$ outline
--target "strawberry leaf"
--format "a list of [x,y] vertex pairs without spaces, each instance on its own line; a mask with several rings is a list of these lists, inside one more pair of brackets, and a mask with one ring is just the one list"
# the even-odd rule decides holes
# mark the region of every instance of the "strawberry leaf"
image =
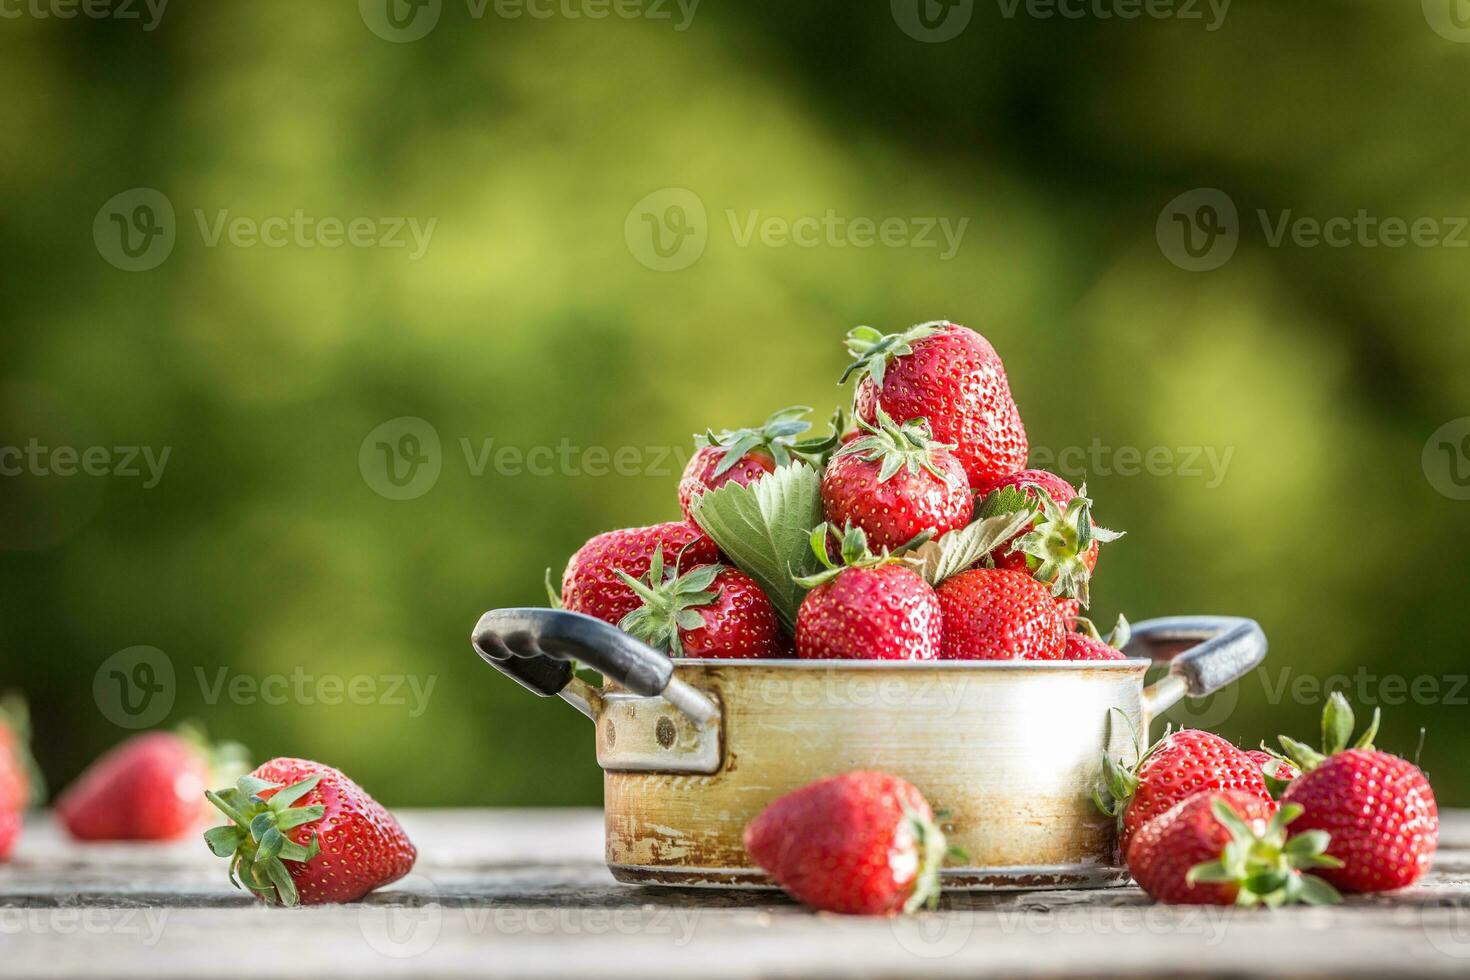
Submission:
[[796,611],[807,590],[792,578],[817,572],[819,566],[811,550],[811,529],[821,522],[820,475],[810,466],[785,466],[745,486],[732,481],[702,495],[692,504],[693,518],[735,566],[755,580],[770,601],[787,633],[794,633]]
[[910,556],[919,560],[915,568],[931,586],[937,586],[948,578],[966,569],[1029,525],[1034,514],[1029,510],[997,514],[947,533],[913,551]]

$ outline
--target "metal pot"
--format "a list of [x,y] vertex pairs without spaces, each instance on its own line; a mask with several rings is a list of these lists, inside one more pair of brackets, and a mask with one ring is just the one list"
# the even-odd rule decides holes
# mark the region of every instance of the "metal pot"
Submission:
[[[581,614],[545,609],[497,609],[482,616],[473,634],[474,649],[492,666],[540,696],[560,696],[595,722],[597,759],[605,773],[606,858],[612,874],[623,883],[757,888],[771,884],[743,850],[742,829],[771,800],[816,779],[855,769],[880,769],[908,778],[939,811],[950,840],[968,853],[967,861],[942,871],[946,888],[1098,887],[1127,880],[1117,858],[1113,823],[1090,802],[1104,750],[1129,758],[1151,720],[1183,697],[1203,697],[1236,680],[1261,662],[1268,644],[1255,621],[1226,617],[1173,617],[1138,623],[1124,660],[1107,662],[939,661],[673,660],[608,624]],[[601,689],[574,676],[572,660],[594,668],[608,680]],[[1145,687],[1148,667],[1167,660],[1168,674]]]

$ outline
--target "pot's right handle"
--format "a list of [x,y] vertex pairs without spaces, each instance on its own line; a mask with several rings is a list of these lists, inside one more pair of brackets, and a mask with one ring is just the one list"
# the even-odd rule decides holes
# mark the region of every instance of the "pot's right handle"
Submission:
[[489,611],[481,617],[472,634],[472,646],[486,662],[527,689],[543,697],[560,695],[591,716],[586,694],[569,695],[569,685],[582,685],[573,675],[572,661],[583,662],[630,692],[647,697],[662,696],[701,729],[718,719],[719,709],[712,700],[697,689],[673,676],[673,663],[669,657],[603,621],[580,613],[544,608],[508,608]]
[[1186,696],[1197,698],[1207,696],[1240,679],[1262,662],[1268,649],[1266,636],[1257,622],[1245,618],[1217,616],[1180,616],[1148,620],[1133,625],[1131,639],[1124,649],[1126,654],[1169,663],[1169,673],[1143,691],[1143,709],[1146,720],[1154,718]]

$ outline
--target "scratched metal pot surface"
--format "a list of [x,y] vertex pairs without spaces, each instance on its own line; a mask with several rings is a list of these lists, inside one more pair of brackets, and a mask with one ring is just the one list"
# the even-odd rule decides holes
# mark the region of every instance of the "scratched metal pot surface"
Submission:
[[[1128,756],[1149,721],[1184,696],[1203,696],[1237,679],[1263,659],[1266,639],[1254,621],[1224,617],[1179,617],[1139,623],[1128,651],[1134,659],[1111,662],[672,660],[613,627],[580,614],[542,609],[502,609],[484,614],[472,640],[483,659],[533,692],[566,700],[594,721],[596,754],[605,774],[606,853],[610,870],[621,882],[724,887],[769,886],[743,850],[742,829],[770,800],[819,778],[859,768],[888,770],[913,782],[944,817],[944,829],[969,858],[944,868],[945,886],[966,888],[1097,887],[1127,880],[1116,856],[1113,825],[1090,802],[1103,750]],[[596,668],[609,680],[602,689],[574,676],[572,659]],[[1168,674],[1146,688],[1145,673],[1157,661],[1169,662]]]

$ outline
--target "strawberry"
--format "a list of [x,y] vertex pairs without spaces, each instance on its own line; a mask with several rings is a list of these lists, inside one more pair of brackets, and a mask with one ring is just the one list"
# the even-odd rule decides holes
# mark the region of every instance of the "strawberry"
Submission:
[[1130,628],[1126,618],[1120,615],[1116,627],[1106,640],[1099,633],[1092,621],[1080,616],[1075,621],[1080,630],[1068,631],[1065,638],[1065,650],[1062,659],[1067,660],[1102,661],[1128,659],[1122,649],[1127,643],[1130,636]]
[[1302,874],[1302,869],[1330,868],[1340,863],[1323,854],[1329,841],[1326,833],[1311,830],[1288,839],[1286,827],[1301,814],[1301,807],[1286,806],[1278,810],[1275,803],[1242,791],[1200,791],[1144,824],[1133,837],[1127,851],[1127,867],[1141,888],[1154,899],[1175,904],[1264,905],[1273,907],[1289,903],[1330,904],[1341,900],[1335,889],[1318,878]]
[[1283,804],[1297,804],[1305,809],[1301,827],[1326,831],[1332,836],[1328,854],[1341,860],[1343,867],[1315,872],[1345,892],[1379,892],[1405,887],[1419,879],[1429,866],[1437,846],[1439,829],[1437,804],[1429,782],[1419,768],[1403,758],[1373,748],[1379,722],[1378,710],[1365,733],[1349,747],[1355,723],[1351,707],[1340,692],[1332,693],[1323,715],[1323,749],[1320,753],[1295,740],[1281,737],[1282,746],[1302,770],[1281,795]]
[[22,827],[22,817],[27,801],[26,772],[17,755],[7,748],[0,747],[0,862],[7,860],[20,835]]
[[812,549],[826,570],[797,581],[809,590],[798,610],[796,633],[797,655],[803,659],[868,659],[933,660],[939,657],[941,634],[941,608],[933,588],[919,574],[886,552],[875,556],[869,549],[862,528],[851,527],[840,537],[842,565],[832,562],[826,542],[830,527],[824,523],[812,532]]
[[899,420],[926,418],[936,439],[952,444],[973,488],[981,492],[1008,475],[1024,468],[1028,452],[1027,435],[1012,397],[1004,366],[991,344],[981,335],[958,324],[939,321],[917,325],[901,333],[885,335],[870,327],[859,327],[848,333],[847,348],[855,359],[845,371],[842,381],[856,373],[859,379],[854,398],[854,415],[874,425],[880,409]]
[[802,419],[811,409],[802,405],[774,412],[759,429],[726,430],[718,434],[711,432],[696,437],[697,450],[686,466],[678,487],[679,504],[686,519],[693,522],[692,503],[701,494],[730,482],[745,486],[782,466],[798,463],[822,462],[837,442],[836,432],[840,431],[843,417],[840,409],[833,421],[833,435],[824,438],[799,441],[795,438],[810,429],[811,423]]
[[1167,734],[1142,754],[1138,762],[1129,766],[1104,754],[1102,780],[1093,798],[1101,810],[1118,818],[1121,851],[1126,854],[1132,838],[1141,826],[1191,796],[1206,791],[1238,791],[1267,803],[1273,802],[1260,768],[1244,752],[1220,736],[1200,730],[1184,729]]
[[29,714],[25,701],[16,695],[6,694],[0,701],[0,863],[7,859],[21,833],[25,808],[39,804],[44,798],[44,784],[29,748],[30,737]]
[[242,885],[268,904],[291,906],[353,901],[408,874],[416,860],[416,850],[393,815],[348,777],[332,767],[303,759],[277,758],[267,762],[229,788],[205,796],[232,821],[205,832],[206,842],[216,856],[230,858],[230,880],[238,887]]
[[996,567],[1026,571],[1053,587],[1053,592],[1063,604],[1066,618],[1075,618],[1089,603],[1089,582],[1098,557],[1099,545],[1118,539],[1123,534],[1098,526],[1091,518],[1092,501],[1087,497],[1085,484],[1080,492],[1059,476],[1042,470],[1026,470],[1006,476],[989,492],[977,510],[981,518],[1028,509],[1036,511],[1036,519],[1029,530],[996,549],[992,557]]
[[818,909],[856,915],[890,915],[938,902],[939,870],[947,850],[945,839],[926,800],[912,784],[883,772],[854,771],[820,780],[775,799],[745,828],[744,844],[752,859],[795,899]]
[[782,632],[773,607],[755,581],[743,572],[720,565],[702,565],[682,574],[670,567],[666,573],[662,551],[656,548],[646,581],[640,581],[620,571],[619,575],[643,602],[620,621],[618,627],[658,649],[674,656],[739,659],[776,657],[783,651]]
[[944,581],[936,590],[943,616],[940,657],[944,659],[1005,659],[1056,660],[1064,657],[1066,629],[1060,612],[1045,586],[1021,571],[982,568],[964,571]]
[[821,496],[825,520],[839,527],[854,525],[861,528],[874,548],[897,549],[927,531],[935,537],[969,524],[974,505],[963,466],[948,450],[952,447],[934,442],[921,419],[898,426],[880,410],[877,425],[859,422],[866,435],[843,445],[827,466],[821,482]]
[[638,594],[621,579],[619,572],[637,579],[647,576],[655,551],[675,556],[678,570],[719,562],[719,551],[713,541],[693,522],[680,521],[607,532],[593,537],[572,556],[563,575],[561,599],[566,609],[593,616],[615,626],[641,603]]
[[56,811],[61,823],[73,837],[83,840],[173,840],[194,831],[209,811],[202,796],[214,774],[214,766],[232,769],[229,776],[246,768],[243,747],[231,742],[212,749],[197,730],[186,725],[176,732],[156,731],[133,736],[108,751],[87,768],[57,799]]
[[1288,760],[1265,750],[1247,750],[1246,755],[1261,768],[1267,787],[1273,797],[1279,800],[1290,781],[1300,775],[1299,770]]

